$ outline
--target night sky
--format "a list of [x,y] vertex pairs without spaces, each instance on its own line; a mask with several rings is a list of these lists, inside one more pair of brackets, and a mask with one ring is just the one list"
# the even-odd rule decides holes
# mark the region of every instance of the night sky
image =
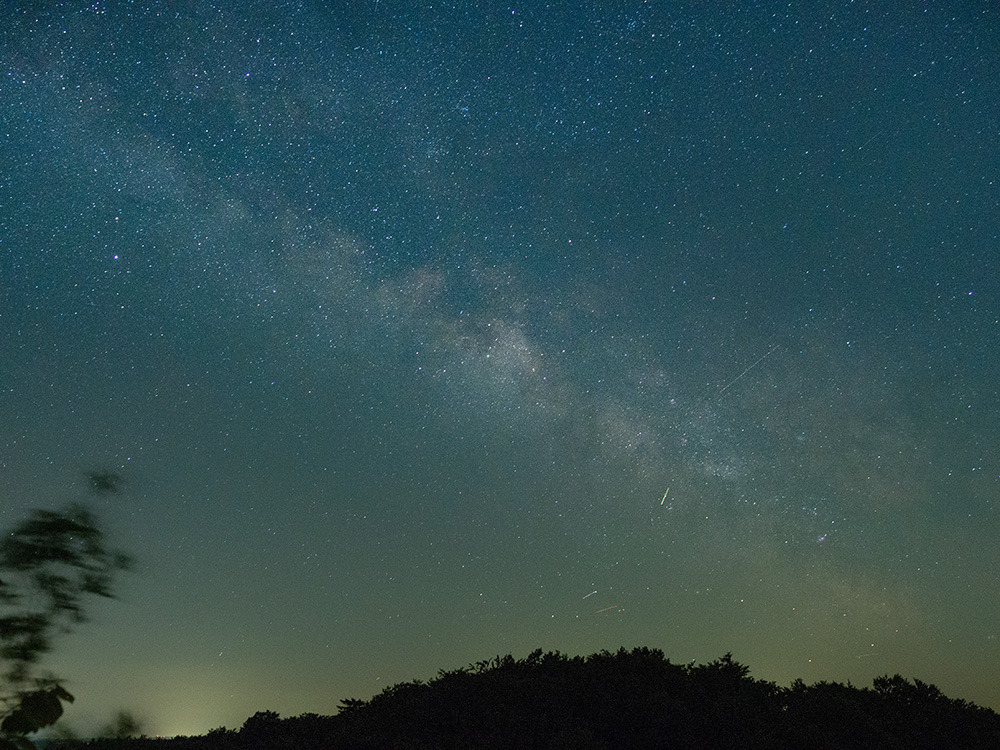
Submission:
[[94,498],[112,540],[138,557],[137,567],[79,631],[60,640],[45,662],[77,697],[66,721],[81,733],[128,708],[151,734],[192,734],[239,725],[255,711],[335,713],[338,702],[493,656],[542,648],[578,654],[645,644],[680,662],[707,662],[729,651],[763,680],[853,681],[897,672],[935,684],[948,694],[1000,709],[1000,283],[1000,19],[993,3],[817,3],[517,2],[510,4],[385,0],[223,4],[194,0],[171,3],[44,2],[5,6],[0,31],[0,527],[85,494],[87,470],[116,471],[127,480],[123,493]]

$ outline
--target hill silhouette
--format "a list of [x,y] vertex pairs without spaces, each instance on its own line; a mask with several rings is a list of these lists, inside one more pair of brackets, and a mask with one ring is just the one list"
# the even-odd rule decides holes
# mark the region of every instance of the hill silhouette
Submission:
[[369,700],[344,699],[336,716],[305,715],[283,719],[267,710],[250,717],[239,730],[215,729],[204,736],[163,740],[92,740],[86,745],[97,750],[149,747],[173,750],[223,750],[439,748],[573,748],[581,750],[627,748],[1000,748],[1000,714],[963,700],[950,699],[932,685],[898,676],[876,678],[869,689],[829,681],[807,685],[799,679],[787,688],[749,676],[749,669],[727,654],[707,665],[674,664],[657,649],[638,648],[576,657],[538,650],[522,659],[499,657],[452,671],[441,671],[435,679],[395,684]]

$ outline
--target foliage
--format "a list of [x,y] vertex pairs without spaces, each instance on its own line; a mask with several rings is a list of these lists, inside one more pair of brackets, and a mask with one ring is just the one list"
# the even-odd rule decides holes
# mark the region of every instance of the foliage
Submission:
[[206,736],[163,740],[91,741],[88,750],[372,750],[386,748],[532,748],[590,750],[645,748],[929,748],[1000,748],[1000,716],[990,710],[948,698],[932,685],[895,676],[877,678],[871,688],[823,682],[808,686],[799,679],[786,689],[750,676],[749,669],[727,654],[703,666],[674,664],[657,649],[639,648],[575,657],[537,650],[520,660],[509,655],[481,661],[462,669],[440,672],[433,680],[405,682],[390,686],[369,700],[345,699],[337,715],[282,718],[272,711],[257,712],[238,730],[215,729]]
[[142,733],[142,723],[135,715],[128,711],[120,710],[114,716],[109,724],[108,724],[100,731],[99,736],[107,738],[120,739],[126,739],[140,736]]
[[[89,597],[111,597],[115,574],[130,567],[130,558],[122,552],[109,549],[95,516],[82,504],[73,503],[60,510],[36,509],[0,538],[0,667],[8,688],[0,697],[4,707],[0,709],[0,749],[31,746],[24,736],[55,722],[63,712],[63,703],[74,699],[54,678],[36,676],[38,661],[49,651],[56,635],[68,632],[86,620],[84,601]],[[111,472],[90,472],[85,476],[93,494],[115,493],[122,487],[122,477]]]

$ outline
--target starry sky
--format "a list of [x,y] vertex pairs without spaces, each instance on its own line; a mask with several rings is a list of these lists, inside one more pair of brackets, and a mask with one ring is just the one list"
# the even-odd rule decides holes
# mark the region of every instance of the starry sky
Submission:
[[0,527],[85,494],[88,469],[121,473],[124,492],[94,499],[111,538],[139,560],[112,601],[95,604],[89,624],[59,642],[45,662],[77,697],[66,721],[84,734],[120,708],[134,711],[150,734],[194,734],[241,723],[257,711],[333,714],[339,701],[500,654],[556,649],[573,655],[645,644],[678,662],[711,660],[729,651],[763,680],[854,681],[897,672],[935,684],[948,694],[1000,709],[1000,499],[1000,309],[997,284],[1000,216],[1000,22],[993,3],[760,3],[363,1],[224,4],[187,0],[174,3],[45,2],[6,6],[0,50]]

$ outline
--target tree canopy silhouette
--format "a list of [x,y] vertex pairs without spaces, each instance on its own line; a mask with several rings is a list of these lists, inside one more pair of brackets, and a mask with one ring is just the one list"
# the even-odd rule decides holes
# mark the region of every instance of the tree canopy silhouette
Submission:
[[[369,700],[343,699],[338,715],[282,718],[272,711],[258,711],[238,730],[216,729],[202,737],[170,739],[168,750],[371,750],[387,748],[521,748],[591,750],[647,748],[773,749],[792,748],[940,749],[1000,747],[1000,715],[962,700],[949,699],[933,686],[897,675],[876,678],[871,689],[823,681],[809,687],[799,679],[786,689],[751,676],[750,669],[727,654],[707,664],[674,664],[657,649],[638,648],[576,657],[537,650],[522,659],[500,656],[439,674],[427,682],[417,680],[391,685]],[[88,743],[88,750],[164,750],[163,740],[101,740]]]

